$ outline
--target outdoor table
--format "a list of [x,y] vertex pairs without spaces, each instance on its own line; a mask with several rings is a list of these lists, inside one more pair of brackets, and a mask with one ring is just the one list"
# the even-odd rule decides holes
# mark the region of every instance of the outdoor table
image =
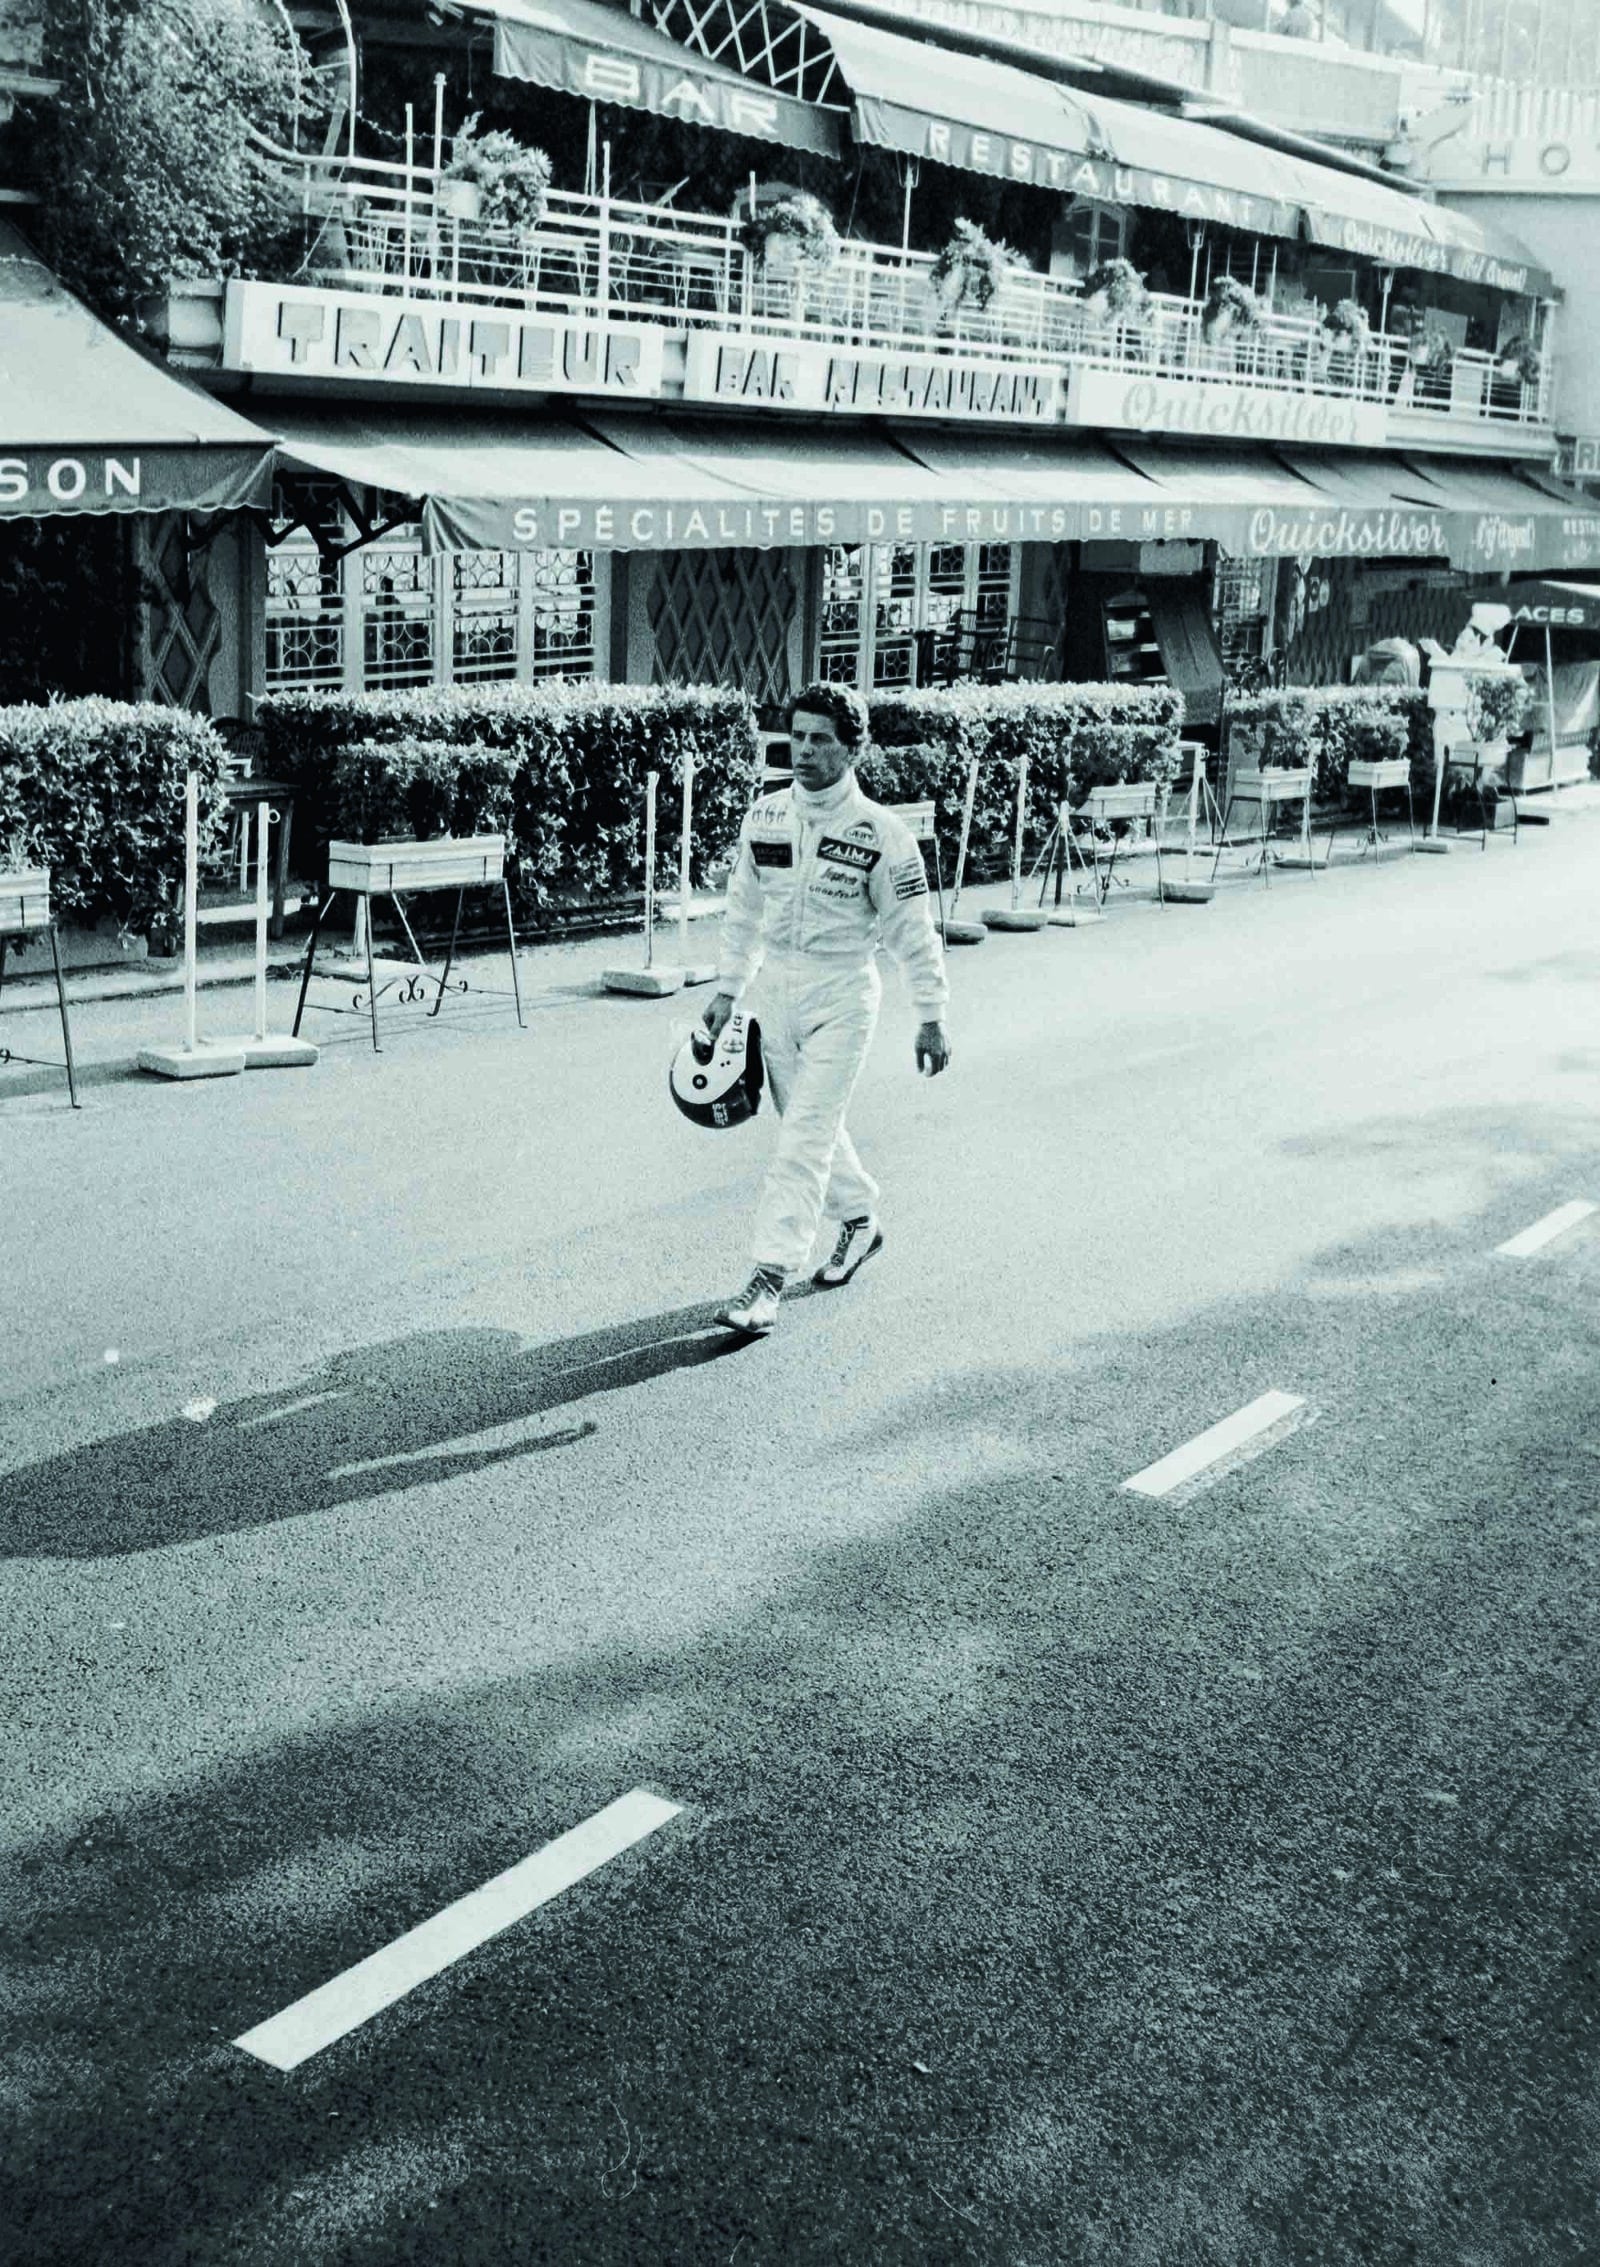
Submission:
[[[44,929],[50,938],[71,1108],[81,1107],[77,1093],[74,1056],[57,929],[49,904],[50,872],[49,868],[34,868],[0,874],[0,987],[4,980],[7,940]],[[45,1059],[27,1057],[0,1045],[0,1064],[18,1063],[50,1068],[61,1067]]]
[[[292,1034],[298,1038],[320,930],[336,896],[343,891],[363,901],[365,909],[367,996],[374,1051],[381,1051],[377,1012],[378,995],[401,980],[393,977],[379,988],[375,980],[372,931],[373,899],[382,896],[392,898],[419,974],[409,979],[412,998],[421,976],[438,984],[430,1016],[437,1016],[449,981],[457,947],[463,902],[467,887],[498,886],[503,896],[518,1026],[525,1029],[509,887],[505,879],[505,838],[499,834],[464,838],[446,837],[429,841],[395,840],[373,844],[334,841],[329,844],[327,886],[320,897],[306,954]],[[435,980],[420,951],[406,912],[402,893],[436,890],[455,887],[457,898],[450,946],[442,974]],[[323,1012],[360,1013],[361,995],[356,993],[354,1009],[327,1008]]]

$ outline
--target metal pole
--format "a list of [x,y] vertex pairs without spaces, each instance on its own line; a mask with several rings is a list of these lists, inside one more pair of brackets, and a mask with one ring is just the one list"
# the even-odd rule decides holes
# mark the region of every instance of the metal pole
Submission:
[[271,814],[265,802],[257,806],[257,850],[255,906],[255,1039],[259,1042],[265,1041],[267,1034],[268,843]]
[[653,965],[653,935],[655,912],[654,868],[655,860],[657,772],[651,771],[647,777],[644,907],[645,943],[645,965],[647,970]]
[[1018,782],[1012,867],[1011,909],[1016,912],[1020,903],[1020,894],[1029,764],[1028,756],[1025,750],[1018,759]]
[[412,272],[411,241],[413,213],[415,150],[414,106],[409,103],[405,106],[405,197],[403,248],[403,282],[409,287]]
[[955,884],[950,906],[949,918],[954,920],[964,882],[970,835],[974,810],[979,760],[975,756],[969,764],[955,876]]
[[186,778],[185,843],[184,986],[185,990],[185,1053],[197,1052],[197,906],[198,884],[198,784],[196,771],[190,767]]
[[446,73],[438,72],[434,77],[435,97],[433,168],[436,179],[443,167],[443,133],[444,91],[446,83]]
[[694,761],[692,753],[686,748],[683,761],[682,816],[680,852],[679,887],[679,950],[681,963],[687,969],[689,962],[689,906],[693,804]]
[[1546,622],[1544,634],[1546,657],[1546,692],[1547,720],[1550,745],[1550,760],[1551,786],[1556,785],[1557,741],[1557,727],[1553,688],[1553,664],[1550,628]]
[[609,319],[611,276],[611,146],[608,138],[602,145],[600,221],[597,285],[598,315],[602,324]]

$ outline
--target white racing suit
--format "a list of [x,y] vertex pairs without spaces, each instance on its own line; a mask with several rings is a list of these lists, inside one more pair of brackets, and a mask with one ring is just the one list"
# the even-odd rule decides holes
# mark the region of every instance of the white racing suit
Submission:
[[918,1022],[944,1018],[948,997],[941,942],[932,919],[921,849],[896,814],[866,798],[851,770],[831,789],[811,795],[797,785],[763,797],[746,816],[728,889],[717,988],[740,998],[760,967],[763,979],[749,1005],[759,1024],[768,1081],[781,1121],[778,1148],[759,1202],[751,1250],[754,1261],[793,1270],[803,1266],[823,1213],[838,1221],[875,1212],[879,1188],[864,1170],[842,1120],[873,1035],[882,988],[874,954],[880,939],[904,973]]

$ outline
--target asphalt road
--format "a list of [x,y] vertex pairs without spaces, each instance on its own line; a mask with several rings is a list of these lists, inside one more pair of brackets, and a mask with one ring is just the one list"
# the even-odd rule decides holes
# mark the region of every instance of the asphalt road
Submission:
[[[1596,1740],[1600,1212],[1520,1260],[1494,1247],[1572,1199],[1600,1202],[1600,954],[1593,914],[1600,820],[1578,816],[1510,845],[1233,888],[1206,910],[1119,903],[1100,929],[991,940],[955,960],[954,1067],[932,1084],[911,1074],[909,1010],[894,992],[851,1122],[886,1189],[887,1249],[846,1293],[793,1300],[769,1343],[734,1346],[708,1320],[735,1282],[769,1126],[710,1138],[669,1111],[663,1058],[686,1001],[554,1000],[519,1034],[492,1001],[430,1026],[401,1009],[384,1056],[329,1018],[318,1068],[180,1089],[100,1074],[75,1119],[46,1081],[0,1073],[0,1702],[3,1706],[0,2257],[35,2264],[944,2262],[1519,2267],[1600,2258]],[[657,1831],[287,2073],[232,2042],[637,1787],[682,1807]],[[1206,1486],[1153,1500],[1123,1481],[1270,1389],[1303,1397],[1305,1420]]]

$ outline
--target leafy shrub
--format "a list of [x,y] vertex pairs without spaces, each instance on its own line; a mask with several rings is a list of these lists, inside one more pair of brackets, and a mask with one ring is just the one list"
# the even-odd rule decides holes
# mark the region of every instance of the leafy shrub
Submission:
[[1516,736],[1524,727],[1530,702],[1529,688],[1520,674],[1508,671],[1476,676],[1471,682],[1467,706],[1467,728],[1472,739],[1479,744],[1505,740]]
[[752,208],[739,224],[740,241],[758,268],[766,266],[772,243],[776,238],[792,245],[798,260],[822,271],[832,267],[839,254],[839,237],[830,214],[817,198],[805,192],[779,192],[757,189]]
[[953,874],[968,763],[976,756],[980,764],[968,864],[977,873],[1005,870],[1012,851],[1018,758],[1029,758],[1029,804],[1024,853],[1030,860],[1043,846],[1062,800],[1077,800],[1091,786],[1146,779],[1171,780],[1178,767],[1182,696],[1169,686],[1070,684],[965,685],[877,695],[869,702],[873,751],[859,767],[868,792],[887,800],[935,799],[939,851],[946,875]]
[[1405,687],[1292,687],[1232,701],[1229,713],[1234,732],[1257,735],[1261,768],[1295,770],[1312,766],[1314,800],[1335,802],[1344,796],[1351,760],[1376,761],[1411,755],[1414,770],[1419,749],[1432,751],[1426,697]]
[[296,218],[288,181],[264,164],[251,136],[286,143],[314,100],[311,60],[294,39],[286,12],[242,6],[235,0],[44,0],[46,55],[62,87],[37,124],[42,249],[65,278],[108,312],[127,314],[173,279],[275,273],[285,258]]
[[273,696],[260,709],[270,772],[295,779],[314,845],[335,837],[369,840],[434,831],[506,833],[513,898],[525,913],[635,896],[642,886],[642,812],[646,774],[658,771],[658,872],[676,874],[679,826],[672,788],[681,784],[686,754],[696,765],[691,871],[700,882],[733,842],[755,778],[757,748],[751,704],[744,694],[715,688],[645,687],[555,680],[371,694],[309,691]]
[[1202,310],[1202,326],[1209,331],[1225,320],[1235,328],[1252,329],[1259,325],[1265,313],[1264,303],[1258,295],[1230,275],[1223,274],[1213,280]]
[[969,302],[980,311],[990,306],[1010,269],[1025,265],[1018,253],[1003,242],[990,239],[977,223],[959,217],[953,224],[952,235],[936,257],[929,272],[929,282],[937,299],[951,310]]
[[1085,304],[1103,296],[1108,314],[1123,319],[1136,319],[1148,311],[1150,296],[1144,277],[1127,258],[1114,258],[1100,264],[1090,272],[1083,283],[1081,296]]
[[186,772],[192,764],[200,784],[201,857],[221,852],[229,815],[221,790],[226,760],[220,739],[205,720],[171,708],[93,698],[0,709],[0,858],[14,866],[36,862],[52,868],[52,900],[61,913],[88,923],[114,917],[125,932],[150,932],[166,943],[176,923],[183,882]]

